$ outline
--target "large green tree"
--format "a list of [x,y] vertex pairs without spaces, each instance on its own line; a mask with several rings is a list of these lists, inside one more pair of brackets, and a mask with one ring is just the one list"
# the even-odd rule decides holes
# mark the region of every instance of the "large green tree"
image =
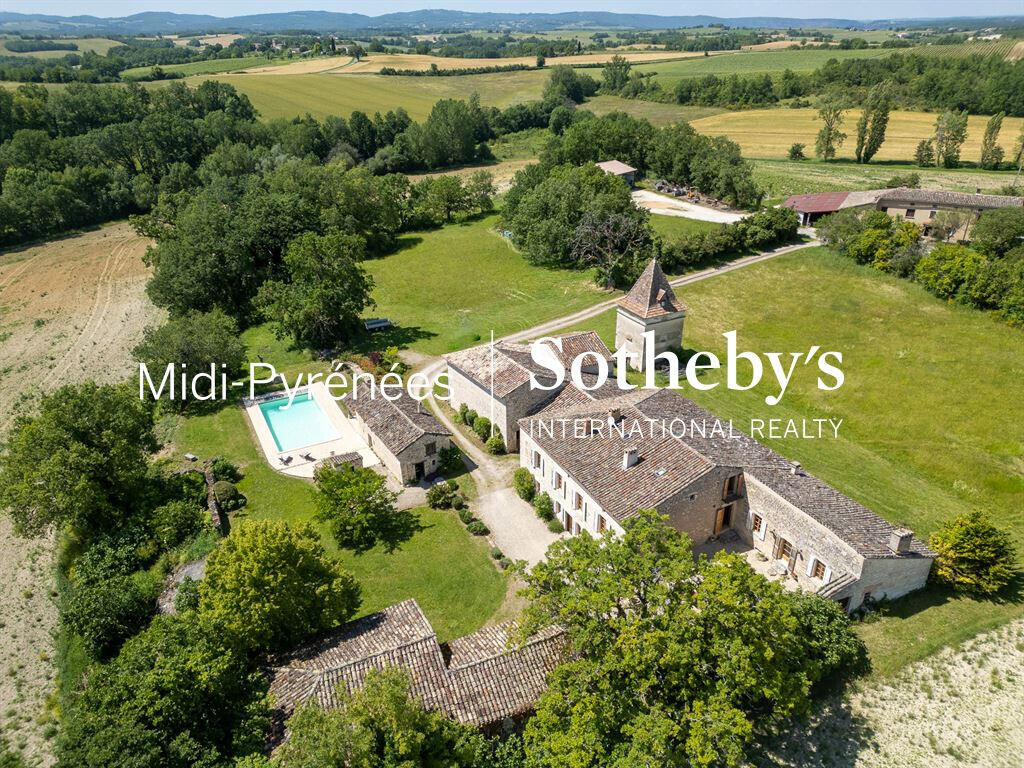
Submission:
[[360,312],[374,304],[371,295],[373,280],[358,264],[365,256],[365,242],[359,237],[334,231],[324,235],[307,233],[297,238],[288,246],[284,259],[290,280],[270,280],[260,287],[256,302],[267,319],[275,323],[279,337],[290,336],[300,345],[317,348],[334,347],[348,340],[358,327]]
[[281,521],[248,521],[236,526],[208,557],[205,579],[200,584],[199,615],[221,630],[234,646],[248,650],[279,650],[288,648],[317,632],[335,627],[352,616],[360,604],[360,587],[353,577],[326,553],[316,531],[309,525],[293,526]]
[[972,246],[985,255],[999,257],[1024,244],[1024,208],[1016,207],[1008,207],[983,212],[971,232]]
[[531,263],[549,266],[580,266],[573,262],[573,238],[584,215],[588,214],[599,222],[614,216],[644,217],[632,202],[629,189],[621,179],[605,173],[592,164],[577,167],[567,165],[554,168],[546,178],[523,195],[507,222],[515,243]]
[[380,542],[392,542],[397,532],[395,527],[406,519],[396,511],[397,494],[389,489],[385,477],[369,468],[346,466],[339,469],[323,466],[316,471],[315,478],[316,485],[315,500],[317,519],[327,523],[338,546],[363,552]]
[[37,412],[17,416],[6,437],[6,449],[0,457],[0,509],[6,509],[20,535],[40,535],[52,527],[70,526],[84,536],[113,528],[121,516],[134,508],[142,481],[146,478],[149,456],[156,448],[152,410],[130,386],[99,385],[88,382],[75,385],[66,385],[40,399]]
[[846,134],[840,130],[843,120],[845,108],[839,99],[833,96],[826,96],[821,101],[818,111],[818,117],[823,124],[816,137],[815,151],[818,157],[824,160],[830,160],[834,158],[838,148],[846,138]]
[[648,509],[627,520],[624,535],[580,536],[554,543],[544,560],[525,575],[528,604],[522,626],[524,634],[554,623],[566,628],[572,658],[554,671],[526,730],[527,755],[540,766],[733,766],[741,764],[757,718],[785,715],[805,709],[813,678],[806,662],[808,650],[798,632],[799,623],[781,586],[758,575],[739,556],[719,554],[712,560],[693,561],[688,540],[669,526],[657,512]]
[[[154,384],[158,386],[168,366],[173,366],[175,377],[183,371],[190,376],[200,373],[209,373],[212,365],[215,375],[214,386],[219,386],[220,374],[226,374],[229,381],[242,370],[246,357],[246,347],[239,337],[237,323],[221,310],[215,309],[208,313],[192,312],[178,318],[172,318],[160,326],[147,327],[142,340],[133,351],[134,356],[145,365]],[[183,408],[195,400],[189,391],[188,398],[171,401],[173,406]],[[212,395],[210,386],[196,392],[201,398]],[[179,398],[184,394],[175,392]]]
[[970,512],[958,516],[944,524],[942,528],[931,536],[928,544],[937,554],[933,572],[934,579],[959,591],[978,594],[994,594],[1007,585],[1016,573],[1016,554],[1010,535],[992,524],[986,516],[979,512]]
[[426,711],[419,701],[410,697],[408,672],[393,666],[382,671],[369,671],[362,691],[352,694],[340,691],[340,706],[327,712],[312,701],[299,709],[288,722],[290,736],[275,756],[274,764],[280,768],[410,768],[423,767],[468,768],[479,765],[476,758],[484,749],[484,738],[474,729],[449,720],[439,714]]
[[1006,112],[1000,111],[991,117],[987,123],[983,137],[980,160],[981,167],[988,169],[998,169],[1004,157],[1004,149],[998,145],[998,138]]
[[868,163],[880,148],[884,140],[892,104],[891,87],[888,82],[882,82],[871,89],[857,125],[857,137],[855,155],[858,163]]
[[198,622],[192,612],[181,617],[163,616],[156,618],[150,628],[128,641],[112,663],[93,667],[82,692],[64,713],[56,748],[60,766],[89,768],[229,768],[234,757],[261,751],[269,721],[266,680],[262,674],[251,670],[246,657],[220,641],[216,631]]
[[934,140],[936,164],[948,168],[954,168],[960,166],[960,154],[962,146],[967,137],[968,114],[966,110],[960,111],[946,110],[936,120]]

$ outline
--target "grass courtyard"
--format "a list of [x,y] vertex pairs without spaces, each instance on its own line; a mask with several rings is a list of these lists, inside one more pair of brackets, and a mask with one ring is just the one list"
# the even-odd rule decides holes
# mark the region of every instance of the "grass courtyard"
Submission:
[[[685,388],[682,393],[746,431],[751,418],[843,418],[839,439],[785,439],[770,441],[772,447],[894,523],[907,525],[924,539],[945,520],[967,509],[981,509],[1012,534],[1019,551],[1024,556],[1024,424],[1013,409],[1024,400],[1024,334],[983,313],[937,300],[916,285],[856,265],[821,247],[787,255],[680,289],[679,296],[689,308],[683,346],[724,355],[723,331],[738,330],[741,349],[803,352],[812,344],[843,352],[846,384],[835,393],[819,392],[810,371],[796,376],[780,405],[766,406],[764,385],[743,393],[720,387],[704,393]],[[898,602],[881,620],[860,625],[877,673],[887,675],[942,648],[1024,614],[1021,599],[972,600],[930,589]],[[598,330],[608,343],[615,341],[613,311],[580,325]]]
[[[246,475],[237,487],[249,499],[245,508],[233,518],[235,526],[249,519],[277,519],[297,523],[310,523],[321,532],[325,547],[354,575],[363,587],[360,616],[415,597],[442,642],[475,631],[495,615],[507,595],[507,578],[495,568],[485,539],[471,536],[452,510],[416,509],[421,529],[392,553],[379,546],[361,555],[338,549],[325,526],[313,520],[313,485],[308,481],[278,473],[265,462],[242,409],[231,403],[217,412],[174,420],[170,453],[175,460],[183,461],[183,453],[190,451],[203,457],[222,456],[237,464]],[[290,361],[274,356],[266,358],[287,368]]]

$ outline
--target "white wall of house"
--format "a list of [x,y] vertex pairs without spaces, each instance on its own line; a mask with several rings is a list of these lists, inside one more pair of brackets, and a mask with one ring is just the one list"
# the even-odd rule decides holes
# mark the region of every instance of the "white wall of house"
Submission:
[[[624,531],[610,515],[606,514],[601,507],[569,473],[559,465],[531,439],[525,432],[520,438],[520,466],[527,468],[535,478],[539,492],[547,493],[554,503],[556,516],[571,533],[586,532],[596,536],[606,527],[620,534]],[[572,527],[571,531],[566,523],[571,521]]]
[[493,398],[493,419],[492,415],[492,399],[488,390],[452,366],[448,366],[448,381],[451,397],[449,404],[455,411],[463,404],[475,411],[481,416],[489,418],[502,435],[509,447],[509,435],[514,434],[515,426],[513,421],[510,429],[508,410],[505,403],[497,398]]
[[615,349],[626,349],[631,367],[642,369],[644,345],[642,334],[647,331],[655,332],[655,355],[668,351],[676,351],[682,344],[685,313],[680,313],[656,319],[645,320],[634,315],[622,307],[617,308]]

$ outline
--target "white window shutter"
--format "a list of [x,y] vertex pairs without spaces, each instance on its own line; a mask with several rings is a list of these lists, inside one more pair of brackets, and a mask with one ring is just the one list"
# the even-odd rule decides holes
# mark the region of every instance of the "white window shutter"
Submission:
[[753,511],[748,508],[746,525],[748,529],[753,529]]
[[822,581],[823,581],[823,585],[829,583],[831,579],[831,567],[826,566]]
[[767,528],[766,518],[762,517],[761,527],[759,536],[762,541],[765,539]]
[[813,553],[809,553],[807,561],[806,575],[810,577],[813,573],[814,564],[817,559]]

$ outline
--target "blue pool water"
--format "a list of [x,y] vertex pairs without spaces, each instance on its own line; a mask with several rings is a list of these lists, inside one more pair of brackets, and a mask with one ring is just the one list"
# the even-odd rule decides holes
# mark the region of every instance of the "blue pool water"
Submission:
[[260,404],[260,409],[274,439],[279,451],[290,451],[340,438],[339,434],[318,405],[307,393],[295,397],[290,406],[287,397],[268,401]]

